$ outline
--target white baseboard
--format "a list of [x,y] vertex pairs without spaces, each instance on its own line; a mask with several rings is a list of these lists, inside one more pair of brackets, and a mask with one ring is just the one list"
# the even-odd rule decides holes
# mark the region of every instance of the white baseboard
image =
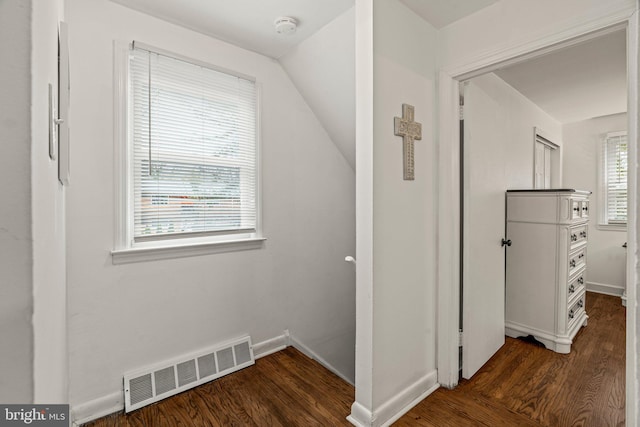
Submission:
[[348,383],[354,385],[353,381],[349,379],[345,376],[329,363],[308,347],[291,335],[289,338],[289,344],[310,358],[317,361],[319,363],[324,367]]
[[[110,394],[76,405],[72,405],[70,412],[71,412],[72,425],[75,427],[113,413],[123,411],[124,409],[124,399],[123,390],[119,390]],[[284,331],[283,335],[272,338],[253,345],[254,357],[257,359],[284,349],[290,345],[290,339],[288,331]]]
[[405,414],[416,405],[436,390],[440,386],[437,382],[437,371],[434,370],[420,379],[392,398],[383,404],[373,413],[363,406],[356,402],[352,405],[352,412],[346,419],[357,427],[385,427],[389,426]]
[[368,427],[373,425],[373,414],[366,408],[358,402],[354,402],[351,407],[351,414],[346,418],[350,423],[357,427]]
[[620,297],[624,294],[625,288],[617,285],[605,284],[594,282],[586,282],[586,290],[591,292]]
[[279,336],[269,339],[253,345],[254,358],[257,359],[264,357],[284,349],[290,345],[290,339],[288,330],[285,330],[283,334]]
[[124,410],[124,399],[123,390],[118,391],[78,405],[73,405],[70,410],[71,414],[72,424],[75,427],[102,417]]

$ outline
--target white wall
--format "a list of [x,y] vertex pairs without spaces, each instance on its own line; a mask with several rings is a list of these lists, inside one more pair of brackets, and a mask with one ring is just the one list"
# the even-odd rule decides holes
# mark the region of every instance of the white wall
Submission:
[[[493,100],[501,111],[495,113],[504,118],[504,128],[495,134],[503,139],[502,145],[506,147],[505,158],[505,189],[532,189],[534,184],[534,127],[540,128],[549,136],[551,140],[562,148],[562,125],[493,73],[492,72],[470,80],[470,84],[475,85],[480,89],[481,93]],[[473,114],[472,110],[464,113]]]
[[[435,219],[433,191],[435,181],[433,131],[434,115],[433,102],[435,83],[435,29],[397,0],[375,0],[374,5],[374,66],[373,213],[374,220],[373,241],[374,274],[373,283],[373,361],[373,406],[378,408],[416,383],[422,381],[435,370],[435,228]],[[393,135],[393,117],[402,115],[403,102],[415,106],[415,120],[422,123],[423,139],[415,142],[415,181],[403,181],[402,138]]]
[[591,214],[589,222],[589,234],[587,276],[587,287],[594,290],[611,293],[615,295],[621,295],[625,287],[626,251],[621,245],[627,240],[626,231],[612,230],[605,230],[597,228],[598,214],[602,203],[598,190],[599,153],[603,138],[607,133],[627,129],[627,113],[622,113],[563,125],[564,149],[564,186],[571,188],[578,188],[592,191],[591,202]]
[[355,9],[352,7],[320,30],[293,48],[279,59],[283,67],[318,118],[331,138],[346,158],[353,169],[355,168]]
[[[288,328],[294,338],[346,377],[353,379],[355,280],[352,266],[344,262],[345,255],[354,254],[354,173],[282,69],[278,62],[125,8],[105,0],[67,0],[65,13],[71,34],[71,145],[72,183],[67,192],[67,217],[70,372],[70,401],[78,416],[90,416],[122,405],[122,373],[248,333],[256,344],[281,335]],[[114,217],[113,42],[136,40],[256,77],[262,88],[262,175],[264,235],[267,239],[264,249],[112,266],[110,251],[114,243]]]
[[31,59],[31,2],[19,0],[8,0],[0,2],[0,73],[0,118],[0,196],[2,200],[0,206],[0,340],[3,344],[0,353],[0,403],[24,403],[33,401],[33,341],[32,318],[33,309],[32,288],[32,275],[33,251],[31,224]]
[[[362,178],[372,181],[372,281],[365,283],[358,277],[358,297],[368,301],[371,319],[358,319],[359,334],[371,335],[370,348],[358,347],[356,381],[356,402],[352,408],[351,422],[361,425],[381,425],[406,410],[435,386],[435,215],[434,209],[435,161],[433,138],[434,111],[433,106],[436,32],[434,28],[396,0],[375,0],[373,4],[373,114],[371,122],[373,138],[368,141],[358,140],[358,147],[372,144],[372,174]],[[394,136],[393,117],[402,115],[403,102],[415,106],[415,119],[422,124],[422,140],[415,143],[415,181],[403,181],[402,138]],[[357,174],[371,174],[370,169],[360,166],[360,161],[369,162],[368,153],[357,153]],[[358,245],[365,243],[368,237],[358,235]],[[357,13],[367,12],[356,5]],[[366,132],[356,138],[367,138]],[[359,22],[367,16],[357,16]],[[365,43],[357,46],[366,50]]]

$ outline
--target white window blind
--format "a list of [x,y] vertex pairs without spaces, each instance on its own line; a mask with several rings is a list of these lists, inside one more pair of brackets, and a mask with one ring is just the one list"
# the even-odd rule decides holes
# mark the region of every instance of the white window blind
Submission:
[[626,133],[619,133],[611,134],[606,136],[603,146],[603,156],[604,186],[606,207],[605,212],[605,223],[612,225],[618,224],[622,225],[626,224],[627,218],[627,140]]
[[256,232],[256,192],[256,133],[257,95],[254,81],[134,46],[130,53],[129,65],[130,93],[130,154],[132,235],[134,242],[159,239],[193,237],[204,235]]

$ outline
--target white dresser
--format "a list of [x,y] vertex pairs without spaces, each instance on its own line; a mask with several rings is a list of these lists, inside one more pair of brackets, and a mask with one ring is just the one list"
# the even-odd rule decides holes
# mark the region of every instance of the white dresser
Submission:
[[585,294],[589,205],[590,192],[567,189],[551,190],[507,190],[506,271],[506,335],[514,338],[532,335],[549,349],[561,353],[569,353],[573,339],[582,325],[586,327],[588,317],[585,310]]

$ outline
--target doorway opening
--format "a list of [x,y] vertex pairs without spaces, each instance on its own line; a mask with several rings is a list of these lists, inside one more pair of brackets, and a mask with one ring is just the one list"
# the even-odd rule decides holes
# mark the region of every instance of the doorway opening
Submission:
[[[624,21],[618,26],[605,28],[597,34],[591,33],[587,35],[578,35],[569,42],[565,41],[554,46],[543,46],[529,54],[513,59],[504,54],[502,61],[474,69],[472,64],[468,68],[460,67],[457,72],[451,72],[449,76],[445,75],[444,81],[445,88],[441,89],[441,93],[447,93],[450,88],[452,96],[446,100],[441,100],[441,108],[446,111],[454,111],[453,106],[458,100],[460,94],[457,88],[458,82],[466,81],[484,74],[495,71],[504,66],[522,62],[526,59],[531,59],[550,52],[555,52],[567,47],[576,45],[618,31],[634,34],[637,30],[634,23],[630,24],[631,28],[627,31],[628,22]],[[459,370],[458,359],[461,352],[457,344],[460,334],[458,324],[452,320],[457,319],[461,314],[464,322],[464,314],[458,311],[461,307],[456,305],[454,301],[462,301],[475,294],[466,285],[464,290],[454,290],[452,294],[445,293],[440,300],[441,307],[454,309],[455,318],[453,315],[439,314],[439,318],[443,327],[440,331],[447,334],[447,327],[449,332],[448,337],[439,337],[441,364],[439,361],[439,381],[444,385],[450,387],[457,385]],[[472,251],[475,257],[479,252],[472,245],[463,243],[469,239],[469,226],[464,227],[455,231],[450,229],[446,236],[458,236],[454,241],[460,242],[460,247],[456,248],[455,243],[443,248],[448,253],[459,253],[459,266],[452,272],[459,271],[461,276],[456,278],[454,273],[445,271],[440,277],[442,280],[448,274],[447,278],[451,281],[460,283],[468,274],[465,265],[471,257],[464,255]],[[445,183],[440,187],[440,191],[450,191],[459,187],[461,192],[459,200],[445,200],[448,204],[443,209],[451,208],[459,213],[458,224],[462,224],[475,218],[473,212],[470,213],[469,197],[465,196],[463,192],[465,181],[469,182],[469,178],[466,178],[462,175],[458,175],[460,180],[445,178]],[[632,81],[628,89],[629,98],[628,125],[630,152],[629,157],[635,158],[636,117],[634,117],[637,103],[637,87]],[[518,182],[509,186],[513,188],[535,188],[534,158],[536,138],[532,138],[529,132],[528,144],[530,162],[528,168],[529,172],[526,185],[522,185]],[[447,159],[460,158],[458,174],[468,166],[469,155],[464,152],[459,146],[441,154],[441,159]],[[453,113],[441,119],[441,126],[447,126],[449,130],[441,130],[441,138],[446,139],[457,136],[457,132],[452,132],[458,125],[453,125]],[[491,238],[494,245],[499,246],[504,236],[504,192],[502,192],[503,201],[498,205],[503,207],[501,220],[495,222],[501,224],[501,234]],[[634,206],[635,198],[633,187],[633,177],[630,176],[629,206]],[[635,241],[635,229],[630,229],[628,235],[625,235],[625,239],[630,242]],[[634,52],[634,44],[632,35],[626,49],[629,52]],[[629,405],[635,406],[634,400],[627,397],[628,413],[633,413],[633,408],[629,408]],[[562,159],[563,153],[562,141],[560,141],[559,147],[554,149]],[[468,100],[465,95],[465,122],[468,118]],[[628,330],[629,342],[635,339],[635,331]],[[469,137],[464,135],[464,147],[470,147]],[[548,180],[550,186],[555,186],[552,171]],[[631,71],[636,70],[635,60],[630,58]],[[634,378],[634,373],[628,369],[627,376],[630,385],[630,379]],[[627,325],[634,314],[630,310],[627,314]],[[463,336],[463,341],[469,336],[468,331],[464,329]],[[630,212],[629,221],[632,222],[634,213]],[[473,179],[473,183],[481,183],[480,179]],[[496,313],[505,312],[501,310],[492,310]],[[632,277],[631,273],[627,271],[626,276]],[[528,132],[535,131],[533,125]],[[495,161],[495,157],[490,157],[489,161]],[[445,249],[449,247],[454,250],[450,252]],[[562,178],[558,178],[560,183],[565,182]],[[443,221],[443,225],[446,229],[447,222]],[[478,302],[475,306],[481,306],[482,302]],[[629,286],[633,287],[633,283],[629,281]],[[482,228],[488,228],[483,223]],[[449,300],[449,295],[455,297]],[[462,346],[462,353],[466,352]],[[504,286],[501,291],[504,295]],[[500,121],[499,116],[495,121]],[[485,269],[486,263],[481,268]],[[554,162],[550,159],[550,165]],[[463,364],[462,370],[466,369]],[[549,156],[554,152],[550,151]],[[592,187],[592,191],[597,190]],[[455,354],[455,359],[451,356]],[[492,131],[496,132],[494,127]]]

